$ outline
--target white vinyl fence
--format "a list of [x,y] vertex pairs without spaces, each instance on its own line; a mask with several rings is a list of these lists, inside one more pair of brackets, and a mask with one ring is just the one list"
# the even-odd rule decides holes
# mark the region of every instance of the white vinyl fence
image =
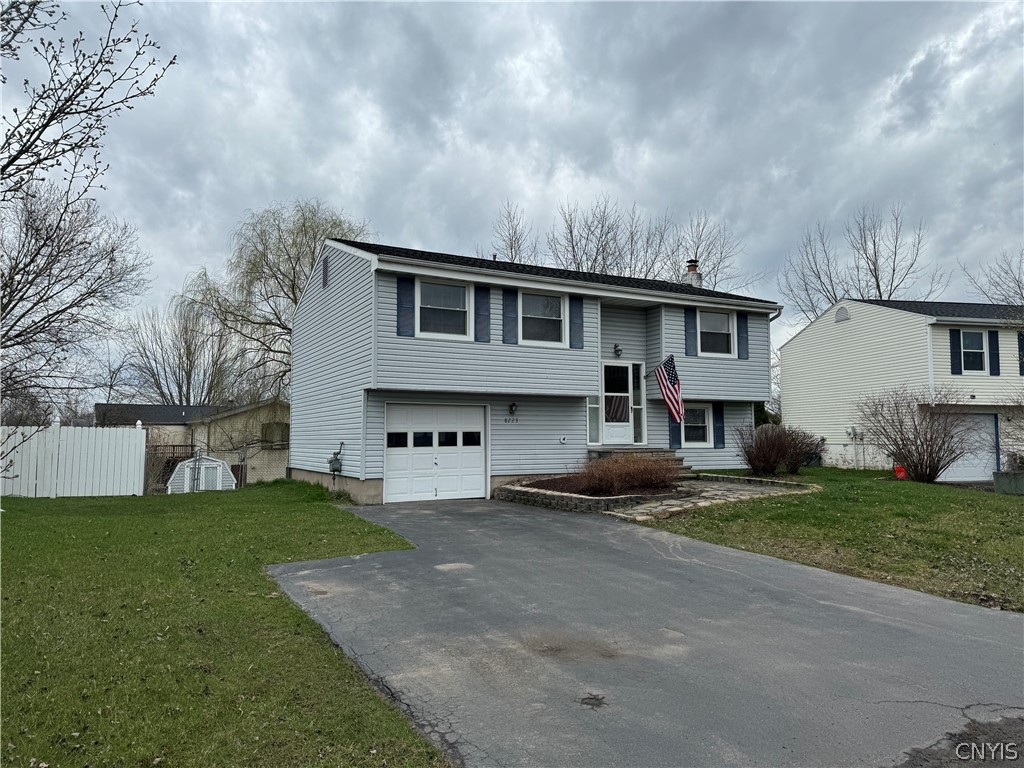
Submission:
[[[67,427],[55,425],[32,433],[35,428],[0,427],[5,453],[10,445],[21,443],[3,462],[5,466],[0,492],[5,496],[49,497],[143,495],[146,451],[146,432],[139,428]],[[27,432],[32,436],[23,442],[18,432]]]

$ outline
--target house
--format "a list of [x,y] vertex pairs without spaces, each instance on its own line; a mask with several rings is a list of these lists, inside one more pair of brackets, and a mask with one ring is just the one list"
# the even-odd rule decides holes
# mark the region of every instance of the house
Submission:
[[[733,428],[752,424],[754,404],[770,397],[769,323],[782,309],[775,302],[702,289],[694,261],[686,284],[578,272],[344,240],[328,240],[295,312],[292,346],[290,477],[345,488],[361,503],[447,498],[488,497],[492,488],[515,478],[572,471],[597,447],[673,449],[696,469],[741,467]],[[672,424],[652,371],[670,354],[674,354],[686,402],[685,428]],[[327,462],[337,452],[341,467],[332,475]]]
[[190,422],[194,444],[202,449],[206,456],[225,461],[231,466],[239,485],[284,478],[286,474],[289,440],[289,404],[276,398],[243,406],[219,409],[213,412],[194,416]]
[[990,480],[1008,446],[1005,442],[1009,415],[999,407],[1020,392],[1024,379],[1024,336],[1019,331],[1023,311],[1020,306],[967,303],[842,299],[781,347],[781,380],[784,422],[827,438],[826,464],[853,467],[891,467],[891,460],[865,441],[856,416],[856,403],[863,395],[903,385],[924,391],[951,386],[964,391],[971,404],[963,409],[969,416],[967,425],[979,434],[976,449],[948,469],[940,479],[950,481]]

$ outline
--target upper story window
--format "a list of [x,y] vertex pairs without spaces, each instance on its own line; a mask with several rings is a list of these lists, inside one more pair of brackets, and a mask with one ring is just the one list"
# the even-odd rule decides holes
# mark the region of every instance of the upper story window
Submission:
[[417,336],[439,336],[461,338],[469,338],[470,293],[467,285],[420,280],[417,283]]
[[523,343],[543,345],[564,346],[566,338],[565,322],[566,318],[566,299],[565,295],[533,293],[520,291],[520,316],[521,320],[520,337]]
[[964,371],[971,371],[984,372],[986,368],[986,335],[984,331],[973,331],[963,330],[961,334],[962,348],[962,362]]
[[734,341],[733,324],[733,317],[731,313],[700,310],[698,313],[699,351],[701,355],[717,355],[734,357],[736,353]]

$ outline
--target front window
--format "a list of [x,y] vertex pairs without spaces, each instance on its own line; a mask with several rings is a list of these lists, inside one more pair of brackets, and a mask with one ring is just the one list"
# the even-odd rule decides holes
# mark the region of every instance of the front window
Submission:
[[709,412],[710,408],[705,405],[686,404],[683,421],[682,438],[684,445],[709,447],[711,443]]
[[521,339],[525,342],[560,345],[564,342],[564,326],[563,297],[559,295],[541,294],[521,292]]
[[734,354],[732,339],[732,322],[730,313],[699,311],[699,328],[700,354],[726,355],[730,356]]
[[419,286],[418,319],[418,329],[420,334],[468,337],[468,310],[467,289],[465,285],[420,281]]
[[981,331],[962,331],[962,341],[963,371],[985,371],[985,334]]

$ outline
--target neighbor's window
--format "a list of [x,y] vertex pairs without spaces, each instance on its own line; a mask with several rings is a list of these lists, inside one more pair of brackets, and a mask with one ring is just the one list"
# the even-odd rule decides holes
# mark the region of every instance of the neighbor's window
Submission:
[[468,314],[467,289],[466,285],[419,281],[418,324],[419,333],[468,337]]
[[695,405],[687,403],[685,407],[685,413],[683,421],[682,438],[684,444],[710,446],[710,407],[703,405]]
[[730,313],[699,311],[699,330],[700,354],[711,354],[730,355],[734,354],[732,339],[732,322]]
[[557,344],[563,343],[563,297],[559,295],[540,294],[521,292],[521,337],[522,341]]
[[963,371],[985,371],[985,333],[981,331],[961,331],[962,341]]

